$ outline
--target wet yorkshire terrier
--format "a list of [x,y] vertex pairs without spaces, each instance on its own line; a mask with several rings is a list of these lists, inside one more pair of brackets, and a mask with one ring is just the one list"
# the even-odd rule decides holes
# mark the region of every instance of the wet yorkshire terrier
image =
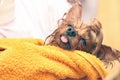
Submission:
[[108,64],[109,63],[114,60],[119,60],[120,55],[120,51],[119,51],[108,46],[102,44],[103,38],[102,30],[102,26],[100,22],[96,18],[92,19],[91,19],[89,24],[86,24],[81,21],[81,18],[82,6],[80,2],[76,2],[76,4],[75,2],[67,13],[65,13],[65,14],[61,20],[59,20],[58,24],[58,28],[49,36],[46,38],[46,40],[45,44],[48,45],[52,45],[60,47],[67,50],[79,50],[87,52],[92,54],[96,56],[102,60],[104,62]]

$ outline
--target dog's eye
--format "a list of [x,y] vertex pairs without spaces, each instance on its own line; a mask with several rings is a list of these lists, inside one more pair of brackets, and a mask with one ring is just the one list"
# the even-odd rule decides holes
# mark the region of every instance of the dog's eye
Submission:
[[85,46],[87,45],[87,43],[85,39],[81,38],[82,45]]

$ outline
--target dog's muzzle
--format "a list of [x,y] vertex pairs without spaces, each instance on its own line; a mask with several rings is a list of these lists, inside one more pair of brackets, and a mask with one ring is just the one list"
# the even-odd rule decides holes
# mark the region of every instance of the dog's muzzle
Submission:
[[69,27],[66,32],[66,35],[70,37],[75,37],[76,36],[76,32],[72,26],[69,26]]
[[75,37],[77,34],[76,30],[74,29],[72,25],[68,25],[68,29],[66,30],[66,34],[64,35],[59,36],[61,37],[61,41],[64,43],[69,43],[69,38],[71,37]]
[[68,25],[68,29],[66,31],[66,35],[61,35],[61,39],[60,37],[62,44],[63,42],[66,46],[66,49],[69,50],[71,50],[70,38],[72,38],[76,37],[77,34],[76,29],[75,31],[72,25]]

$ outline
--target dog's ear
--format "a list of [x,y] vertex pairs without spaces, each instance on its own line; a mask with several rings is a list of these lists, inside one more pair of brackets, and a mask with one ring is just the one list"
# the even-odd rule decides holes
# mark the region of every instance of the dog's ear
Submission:
[[115,60],[119,61],[120,63],[120,51],[117,50],[105,45],[102,45],[100,50],[97,55],[97,57],[101,59],[104,63],[108,65],[110,63]]
[[98,19],[94,18],[92,19],[90,19],[90,24],[92,31],[94,31],[96,34],[99,33],[102,28],[102,25]]
[[81,18],[82,10],[82,6],[80,2],[75,2],[77,3],[73,4],[69,11],[67,12],[64,20],[69,23],[71,23],[76,26],[76,25],[81,24]]
[[96,55],[100,48],[103,41],[103,37],[102,26],[100,22],[100,21],[95,18],[91,19],[90,22],[91,34],[94,35],[94,34],[97,35],[92,37],[95,38],[96,46],[96,47],[92,53],[92,54]]

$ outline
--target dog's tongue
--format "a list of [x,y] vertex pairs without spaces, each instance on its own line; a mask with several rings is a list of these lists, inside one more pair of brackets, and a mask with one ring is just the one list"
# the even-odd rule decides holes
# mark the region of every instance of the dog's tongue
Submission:
[[61,36],[61,40],[63,43],[67,43],[68,42],[68,38],[65,36]]

